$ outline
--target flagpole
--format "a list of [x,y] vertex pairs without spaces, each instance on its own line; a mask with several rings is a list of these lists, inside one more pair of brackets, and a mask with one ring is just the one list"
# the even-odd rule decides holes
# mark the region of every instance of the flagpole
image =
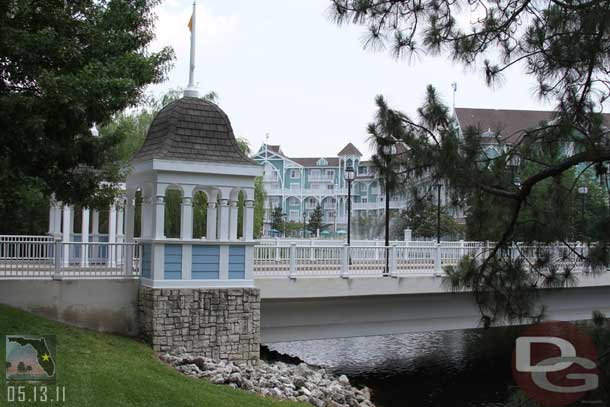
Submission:
[[190,55],[189,78],[188,88],[184,91],[185,96],[196,97],[198,96],[198,92],[195,85],[194,70],[195,72],[195,61],[196,39],[196,1],[194,0],[191,21],[191,40]]

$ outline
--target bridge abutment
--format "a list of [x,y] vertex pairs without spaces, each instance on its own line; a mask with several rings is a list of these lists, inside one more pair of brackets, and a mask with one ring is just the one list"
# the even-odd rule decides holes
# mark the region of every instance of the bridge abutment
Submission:
[[260,290],[256,288],[156,288],[141,286],[139,291],[138,312],[140,331],[144,339],[151,344],[156,352],[170,352],[183,347],[190,353],[194,353],[218,360],[241,362],[258,360],[260,344]]

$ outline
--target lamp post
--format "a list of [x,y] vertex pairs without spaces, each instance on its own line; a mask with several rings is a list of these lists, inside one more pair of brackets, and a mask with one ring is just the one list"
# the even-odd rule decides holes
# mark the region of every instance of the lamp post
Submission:
[[384,276],[388,276],[390,271],[389,266],[389,234],[390,212],[390,170],[390,163],[392,156],[396,154],[396,144],[391,144],[382,147],[385,155],[386,167],[385,183],[384,187],[385,191],[385,242],[384,242],[386,249],[386,265],[385,269]]
[[437,243],[440,244],[441,232],[441,227],[440,229],[441,223],[441,190],[442,186],[441,182],[436,183],[437,189],[437,223],[436,227]]
[[588,187],[584,181],[578,188],[578,193],[581,197],[581,233],[583,238],[584,238],[584,234],[585,208],[585,204],[586,196],[588,193]]
[[350,164],[345,169],[344,174],[344,178],[347,183],[348,188],[347,209],[347,245],[350,246],[351,230],[351,185],[355,177],[355,173],[354,169]]
[[306,220],[307,214],[305,210],[304,209],[302,216],[303,214],[303,239],[307,238],[306,237]]

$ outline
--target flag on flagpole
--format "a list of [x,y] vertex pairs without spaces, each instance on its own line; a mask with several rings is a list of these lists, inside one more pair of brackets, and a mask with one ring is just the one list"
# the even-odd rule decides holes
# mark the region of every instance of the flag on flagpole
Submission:
[[191,16],[188,23],[188,27],[190,32],[192,32],[192,23],[193,17]]

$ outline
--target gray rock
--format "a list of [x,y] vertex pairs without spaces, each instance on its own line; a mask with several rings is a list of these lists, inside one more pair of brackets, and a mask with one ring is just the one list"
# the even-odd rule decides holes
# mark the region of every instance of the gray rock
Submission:
[[340,375],[338,379],[339,383],[345,386],[349,386],[350,383],[348,377],[344,375]]
[[202,355],[188,354],[183,352],[179,354],[167,353],[158,356],[161,360],[175,367],[175,369],[187,375],[206,379],[215,384],[224,384],[262,395],[284,400],[290,400],[310,403],[317,407],[375,407],[370,400],[370,392],[369,388],[358,389],[351,386],[348,378],[344,375],[337,377],[329,374],[323,369],[314,368],[302,363],[297,366],[291,365],[281,362],[270,364],[264,361],[237,363],[213,360]]

